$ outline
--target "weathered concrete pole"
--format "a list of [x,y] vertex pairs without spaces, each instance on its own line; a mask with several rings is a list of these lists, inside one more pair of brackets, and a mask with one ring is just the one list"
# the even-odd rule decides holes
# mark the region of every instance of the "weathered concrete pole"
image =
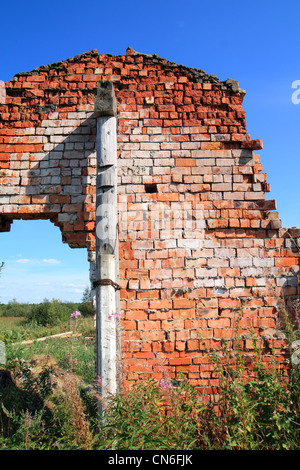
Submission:
[[118,226],[117,203],[117,136],[116,101],[112,82],[102,80],[98,85],[94,111],[97,118],[97,139],[96,143],[97,159],[96,204],[96,279],[93,284],[96,294],[96,374],[100,384],[98,392],[104,397],[108,394],[115,394],[118,387],[119,340],[119,302],[118,249]]

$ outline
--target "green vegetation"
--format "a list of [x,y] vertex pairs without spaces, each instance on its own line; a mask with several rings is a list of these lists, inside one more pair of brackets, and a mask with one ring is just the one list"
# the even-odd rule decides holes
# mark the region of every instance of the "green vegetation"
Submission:
[[29,320],[33,320],[40,324],[48,324],[52,325],[60,321],[64,321],[68,319],[69,313],[70,311],[79,310],[83,316],[88,316],[92,314],[92,306],[90,300],[86,300],[84,295],[82,301],[78,303],[72,302],[63,302],[53,298],[50,302],[47,298],[41,303],[37,304],[21,303],[18,302],[14,299],[6,304],[0,304],[0,317],[23,317]]
[[[99,449],[132,449],[225,450],[300,450],[300,366],[291,361],[288,375],[282,371],[276,363],[274,356],[271,357],[272,368],[267,368],[262,356],[263,350],[259,345],[256,336],[252,335],[255,352],[251,362],[241,347],[239,326],[242,315],[242,311],[236,321],[235,338],[231,346],[224,340],[221,354],[208,350],[208,357],[214,366],[215,374],[219,377],[218,400],[217,406],[204,405],[200,395],[182,378],[178,378],[176,387],[172,386],[171,381],[163,380],[158,384],[153,380],[142,381],[130,390],[124,391],[107,401],[104,407],[104,424],[98,437],[97,445]],[[299,336],[299,331],[292,326],[284,311],[282,318],[287,344],[292,344]],[[166,399],[168,405],[166,414]]]
[[[220,381],[217,406],[204,404],[201,395],[180,376],[174,382],[166,378],[158,382],[152,379],[140,381],[134,386],[104,400],[98,396],[97,385],[94,381],[94,333],[92,317],[71,318],[52,327],[35,324],[36,334],[32,323],[20,322],[12,329],[20,331],[20,337],[33,338],[42,333],[59,330],[80,332],[81,336],[66,338],[49,338],[45,341],[28,344],[16,344],[9,335],[5,336],[7,343],[7,363],[0,373],[0,449],[19,450],[49,449],[70,450],[90,449],[163,450],[169,449],[186,450],[299,450],[300,434],[300,365],[291,361],[288,374],[283,372],[276,363],[275,356],[269,355],[272,365],[267,368],[260,344],[253,334],[252,340],[255,347],[255,354],[250,363],[241,346],[239,324],[241,316],[237,316],[235,337],[233,343],[224,341],[221,355],[208,350],[207,357]],[[292,326],[286,314],[282,318],[287,346],[292,346],[299,336],[299,331]],[[102,414],[98,415],[99,400],[101,404]],[[9,321],[4,316],[1,320]]]
[[[73,311],[80,311],[83,320],[90,319],[89,326],[90,324],[91,335],[93,335],[93,328],[91,319],[92,315],[92,304],[88,300],[83,298],[82,302],[78,303],[68,302],[63,302],[56,299],[49,300],[45,299],[42,303],[36,304],[26,304],[18,303],[15,299],[7,304],[0,304],[0,340],[6,343],[17,342],[65,332],[73,329],[75,322],[71,321],[70,316]],[[88,325],[88,322],[80,321],[81,328]]]

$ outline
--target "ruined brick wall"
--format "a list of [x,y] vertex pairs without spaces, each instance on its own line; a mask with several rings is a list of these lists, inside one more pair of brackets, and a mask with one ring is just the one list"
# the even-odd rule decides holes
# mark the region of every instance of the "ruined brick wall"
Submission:
[[90,261],[94,259],[95,245],[96,121],[93,112],[98,80],[113,80],[118,104],[118,185],[122,344],[125,382],[129,384],[148,373],[157,378],[166,374],[173,378],[181,371],[188,380],[205,394],[212,395],[217,382],[211,365],[205,354],[210,349],[219,350],[224,339],[232,339],[236,318],[242,304],[244,313],[241,323],[243,347],[250,354],[253,347],[250,338],[251,329],[264,341],[268,362],[271,342],[279,360],[284,363],[285,353],[278,325],[279,298],[283,295],[294,296],[298,295],[299,248],[299,229],[282,229],[275,201],[265,199],[269,186],[257,153],[262,147],[261,140],[253,140],[248,136],[242,102],[245,93],[233,79],[222,82],[200,70],[177,65],[161,58],[137,53],[129,48],[124,56],[101,55],[94,51],[26,73],[21,73],[5,84],[6,96],[0,105],[0,161],[1,165],[0,226],[2,231],[8,230],[13,219],[48,218],[61,229],[63,241],[74,247],[86,247]]

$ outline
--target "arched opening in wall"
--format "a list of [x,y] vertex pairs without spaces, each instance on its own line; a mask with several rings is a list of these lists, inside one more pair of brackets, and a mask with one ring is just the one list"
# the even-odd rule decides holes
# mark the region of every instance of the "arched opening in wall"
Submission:
[[[9,412],[23,413],[28,410],[33,416],[35,411],[53,409],[52,396],[64,398],[63,392],[72,381],[88,387],[93,383],[95,371],[95,353],[94,349],[95,333],[92,305],[89,298],[90,290],[89,267],[86,248],[73,249],[62,241],[61,230],[48,220],[14,220],[10,232],[0,233],[0,261],[5,263],[0,273],[0,400]],[[10,431],[5,414],[0,408],[0,420],[4,427],[4,435]],[[7,386],[9,380],[9,393]]]
[[5,263],[0,280],[0,303],[7,303],[15,299],[20,302],[36,304],[42,302],[45,298],[49,299],[53,298],[76,303],[80,302],[86,290],[90,288],[89,273],[89,264],[87,258],[87,250],[83,248],[70,248],[67,244],[62,242],[61,232],[53,223],[47,220],[15,220],[11,226],[11,232],[1,233],[0,260]]
[[56,335],[67,336],[89,336],[93,340],[94,332],[94,322],[90,288],[89,269],[89,263],[87,259],[87,250],[83,248],[72,249],[66,243],[62,243],[61,230],[48,220],[14,220],[10,232],[1,233],[0,260],[4,264],[0,272],[0,339],[11,344],[14,339],[28,340]]

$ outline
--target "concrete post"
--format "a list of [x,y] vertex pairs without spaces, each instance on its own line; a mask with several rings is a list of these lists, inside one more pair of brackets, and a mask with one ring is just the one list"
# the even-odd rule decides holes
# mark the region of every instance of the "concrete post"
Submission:
[[119,339],[119,302],[118,249],[118,240],[117,191],[117,136],[116,103],[112,81],[98,82],[98,88],[94,111],[97,118],[97,139],[96,143],[97,157],[96,206],[96,260],[95,279],[93,286],[96,292],[96,374],[100,384],[98,392],[104,397],[108,394],[115,394],[118,387],[118,368],[120,350]]

